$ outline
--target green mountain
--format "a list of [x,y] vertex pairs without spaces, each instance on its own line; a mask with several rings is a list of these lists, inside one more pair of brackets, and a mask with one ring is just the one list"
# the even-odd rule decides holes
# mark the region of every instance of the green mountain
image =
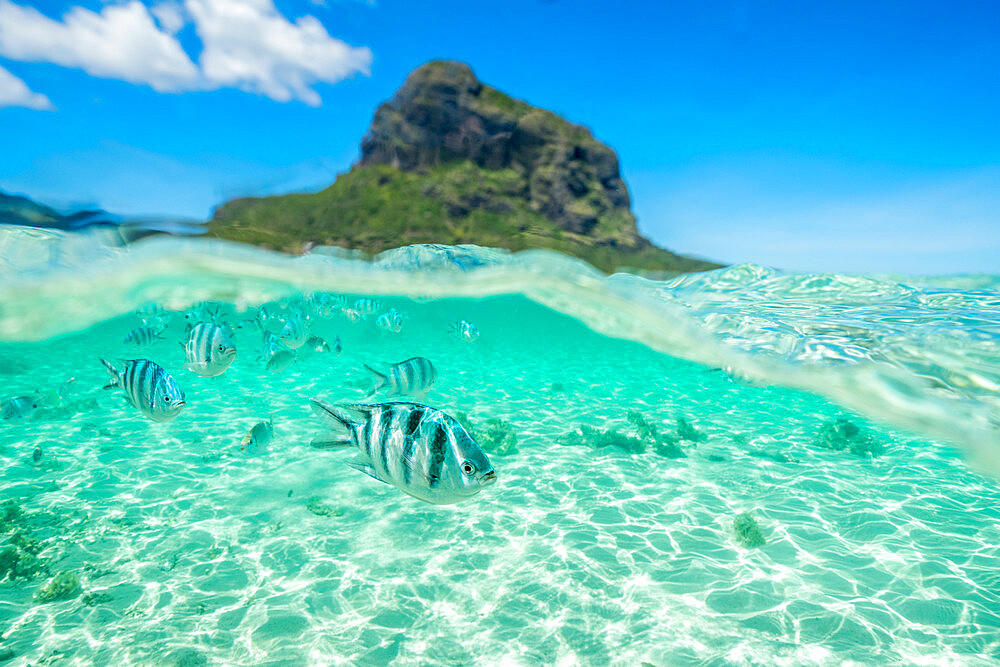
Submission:
[[22,196],[6,194],[0,190],[0,224],[7,224],[65,230],[77,229],[93,224],[110,224],[112,217],[107,212],[99,210],[80,211],[68,215],[64,215],[49,207]]
[[210,235],[297,253],[314,244],[343,246],[373,253],[412,243],[468,243],[512,249],[549,248],[575,255],[606,271],[622,267],[651,270],[694,271],[718,268],[717,264],[677,255],[652,244],[637,232],[627,187],[621,177],[615,151],[595,140],[588,130],[480,83],[466,64],[436,60],[413,71],[392,99],[380,106],[361,145],[361,160],[326,189],[316,193],[237,199],[219,207],[209,225]]

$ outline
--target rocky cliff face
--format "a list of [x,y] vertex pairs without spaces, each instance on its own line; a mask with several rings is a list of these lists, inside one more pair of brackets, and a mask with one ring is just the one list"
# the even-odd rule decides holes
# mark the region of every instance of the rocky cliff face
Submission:
[[511,249],[548,248],[575,255],[606,271],[621,267],[673,271],[696,271],[718,267],[712,263],[680,256],[655,246],[638,233],[615,152],[594,139],[587,129],[510,97],[478,81],[469,66],[453,61],[434,61],[414,70],[393,98],[379,107],[363,141],[361,161],[322,192],[234,200],[220,207],[208,227],[211,235],[293,252],[314,245],[338,245],[374,253],[412,243],[477,244]]
[[[450,61],[433,61],[413,71],[393,98],[378,108],[368,134],[363,138],[361,165],[388,164],[406,172],[467,159],[485,170],[515,169],[523,178],[523,190],[519,194],[530,206],[567,232],[587,236],[603,231],[596,240],[633,246],[641,242],[635,229],[627,187],[620,176],[616,153],[594,139],[586,128],[568,122],[547,111],[527,105],[479,82],[467,64]],[[490,199],[472,195],[452,208],[458,216],[466,209],[495,205]],[[603,218],[614,211],[622,215],[617,229],[597,230]]]

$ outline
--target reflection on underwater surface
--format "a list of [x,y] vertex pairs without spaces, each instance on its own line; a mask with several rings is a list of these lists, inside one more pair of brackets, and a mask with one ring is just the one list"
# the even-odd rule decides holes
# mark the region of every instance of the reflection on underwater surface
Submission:
[[[6,250],[31,244],[34,264],[9,268],[0,287],[0,369],[6,398],[35,396],[39,407],[0,423],[3,511],[0,515],[0,648],[29,663],[361,663],[550,663],[619,664],[917,662],[976,664],[997,660],[1000,646],[1000,483],[967,467],[955,443],[989,471],[997,408],[997,280],[923,285],[863,277],[789,275],[747,266],[656,282],[623,274],[606,279],[551,253],[506,254],[477,249],[409,248],[379,257],[374,265],[327,255],[295,258],[227,246],[162,239],[121,250],[87,248],[108,256],[97,264],[51,240],[6,239]],[[429,505],[347,467],[355,452],[309,446],[323,427],[308,406],[314,396],[333,402],[367,401],[376,371],[416,356],[432,361],[436,376],[422,401],[457,418],[488,454],[499,480],[454,506]],[[184,391],[185,408],[170,422],[151,422],[107,382],[100,359],[148,358],[164,368]],[[209,377],[184,369],[191,318],[230,326],[237,357],[219,376]],[[298,311],[309,336],[328,342],[287,349],[280,334]],[[244,436],[270,418],[274,434],[248,450]],[[141,349],[124,337],[143,324],[160,332]],[[400,317],[399,331],[375,323],[392,308]],[[283,350],[293,355],[281,370],[269,366]],[[457,322],[471,323],[480,335],[468,341]]]

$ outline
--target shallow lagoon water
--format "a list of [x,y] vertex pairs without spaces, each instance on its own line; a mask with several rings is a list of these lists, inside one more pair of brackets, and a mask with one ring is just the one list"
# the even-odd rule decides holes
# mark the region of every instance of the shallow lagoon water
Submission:
[[[8,266],[0,312],[0,368],[6,397],[51,390],[73,376],[62,404],[1,425],[2,496],[23,510],[3,536],[28,535],[49,572],[0,582],[0,645],[23,664],[641,664],[992,664],[1000,656],[1000,485],[991,466],[996,400],[988,384],[996,379],[996,281],[969,278],[962,282],[816,277],[809,279],[745,267],[658,282],[621,275],[605,279],[547,253],[508,256],[478,250],[418,249],[384,256],[376,269],[355,260],[320,255],[296,260],[257,251],[168,240],[122,249],[70,246],[77,240],[17,238],[5,248],[36,248],[31,265]],[[426,402],[468,416],[474,427],[492,418],[506,420],[518,435],[516,452],[490,455],[500,480],[470,500],[453,506],[430,506],[348,468],[350,451],[318,451],[308,443],[322,428],[307,399],[358,400],[369,386],[363,364],[380,365],[415,355],[432,358],[440,375]],[[312,321],[312,333],[343,343],[343,353],[303,355],[282,374],[264,371],[257,332],[237,330],[237,361],[218,379],[184,371],[182,312],[197,300],[229,301],[248,313],[265,300],[321,289],[377,298],[406,317],[399,335],[336,314]],[[150,299],[176,310],[163,340],[141,354],[167,367],[185,391],[188,405],[176,420],[158,425],[146,419],[115,391],[101,391],[107,376],[97,359],[137,356],[120,340],[139,322],[133,310]],[[676,434],[680,417],[700,435],[678,441],[683,459],[602,446],[569,436],[581,425],[635,435],[629,412],[637,411],[664,433]],[[824,448],[823,431],[839,419],[847,419],[885,450],[877,457]],[[83,589],[70,599],[42,603],[34,598],[52,574],[76,573]],[[239,440],[257,420],[274,419],[274,440],[256,457],[240,453]],[[755,517],[767,544],[751,548],[739,543],[733,524],[744,511]],[[482,336],[470,344],[448,332],[459,318],[474,322]]]

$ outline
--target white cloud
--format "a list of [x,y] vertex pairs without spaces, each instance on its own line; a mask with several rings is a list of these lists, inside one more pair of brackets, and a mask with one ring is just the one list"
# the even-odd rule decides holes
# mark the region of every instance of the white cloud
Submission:
[[23,81],[4,68],[0,66],[0,108],[7,107],[24,107],[37,110],[53,110],[54,107],[49,99],[43,94],[32,92]]
[[370,49],[353,47],[331,36],[314,16],[304,16],[292,23],[279,13],[271,0],[186,0],[185,7],[193,18],[196,30],[204,46],[199,60],[206,79],[217,85],[237,88],[264,95],[281,102],[297,99],[316,107],[322,102],[312,85],[318,82],[334,83],[358,72],[367,74],[372,57]]
[[173,35],[179,32],[189,20],[182,5],[178,2],[167,1],[153,6],[150,11],[156,18],[161,28],[168,33]]
[[159,92],[173,92],[200,87],[200,73],[175,38],[161,31],[144,5],[135,0],[126,4],[106,6],[98,13],[79,7],[70,8],[61,21],[50,19],[33,8],[23,7],[6,0],[0,0],[0,55],[16,60],[50,63],[83,70],[90,75],[149,85]]
[[[319,82],[334,83],[357,73],[368,73],[372,57],[370,49],[351,46],[331,36],[314,16],[304,16],[291,22],[276,9],[272,0],[184,0],[183,4],[168,0],[149,9],[137,0],[105,7],[99,12],[73,6],[60,20],[51,19],[35,9],[0,0],[0,55],[20,61],[45,62],[80,69],[94,76],[148,85],[159,92],[177,92],[232,87],[283,102],[298,100],[316,107],[322,102],[313,86]],[[185,52],[175,35],[191,22],[203,45],[196,64]]]

